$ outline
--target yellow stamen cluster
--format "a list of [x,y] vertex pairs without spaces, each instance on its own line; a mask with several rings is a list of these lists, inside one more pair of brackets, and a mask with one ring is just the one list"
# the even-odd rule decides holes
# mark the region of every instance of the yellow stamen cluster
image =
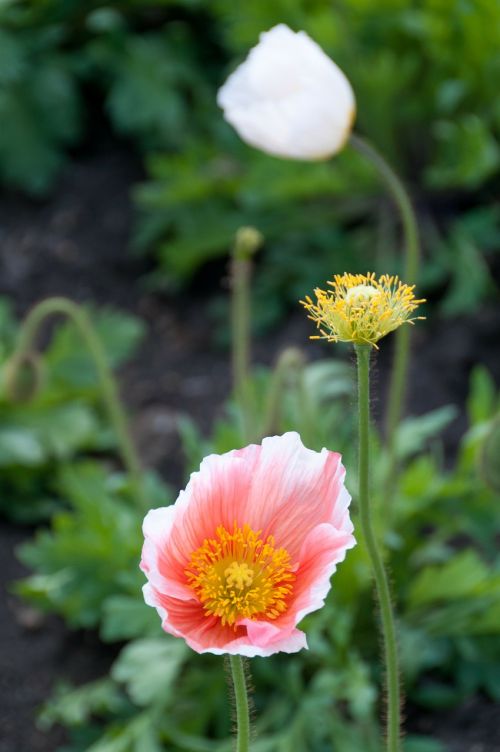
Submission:
[[189,564],[185,571],[188,582],[202,603],[206,614],[219,617],[222,624],[236,627],[236,622],[241,618],[258,619],[262,618],[275,619],[287,609],[295,578],[291,568],[291,559],[285,548],[275,548],[274,536],[269,536],[264,540],[260,537],[261,531],[254,532],[247,524],[242,529],[235,523],[231,532],[221,525],[216,530],[214,538],[205,539],[202,545],[192,553]]
[[326,291],[315,289],[316,303],[308,296],[301,303],[309,313],[309,318],[315,322],[319,330],[320,334],[310,338],[315,339],[324,338],[331,342],[343,341],[376,346],[377,341],[404,323],[411,323],[422,316],[410,318],[411,313],[424,301],[415,299],[413,286],[409,286],[401,282],[397,276],[382,275],[378,280],[373,272],[366,275],[347,274],[335,275],[333,280],[326,283],[334,289]]

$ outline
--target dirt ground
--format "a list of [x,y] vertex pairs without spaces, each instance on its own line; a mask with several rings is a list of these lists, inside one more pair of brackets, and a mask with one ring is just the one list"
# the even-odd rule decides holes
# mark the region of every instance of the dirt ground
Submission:
[[[133,216],[129,194],[130,187],[142,177],[140,163],[127,147],[107,140],[82,152],[66,172],[52,198],[38,203],[19,196],[0,196],[0,294],[11,296],[20,315],[37,300],[53,294],[120,307],[143,317],[149,330],[141,350],[122,373],[122,391],[134,421],[134,430],[144,462],[156,466],[174,486],[182,481],[182,465],[175,419],[179,412],[189,412],[207,432],[230,387],[228,354],[214,347],[207,300],[196,288],[190,292],[189,304],[180,296],[170,298],[149,292],[142,281],[149,270],[148,262],[127,252]],[[106,672],[114,652],[101,644],[93,633],[69,633],[58,618],[41,619],[9,594],[7,585],[25,572],[15,557],[14,548],[33,531],[0,523],[0,574],[3,586],[0,604],[1,629],[0,658],[0,752],[47,752],[55,750],[63,737],[59,730],[46,735],[35,728],[35,710],[61,678],[82,682]],[[500,385],[500,352],[490,344],[498,339],[500,312],[486,307],[472,316],[426,322],[415,331],[412,366],[408,397],[408,412],[418,414],[451,402],[462,407],[467,393],[469,372],[475,363],[485,363]],[[413,730],[440,738],[451,752],[500,752],[499,710],[484,698],[474,697],[458,710],[433,714],[409,710],[409,724]],[[294,344],[303,348],[310,359],[327,355],[323,345],[308,342],[310,325],[297,308],[278,329],[255,343],[254,360],[270,364],[283,346]],[[377,411],[382,413],[391,349],[386,346],[379,357]],[[447,455],[451,457],[466,423],[464,409],[445,435]],[[220,266],[221,290],[226,288],[224,265]]]

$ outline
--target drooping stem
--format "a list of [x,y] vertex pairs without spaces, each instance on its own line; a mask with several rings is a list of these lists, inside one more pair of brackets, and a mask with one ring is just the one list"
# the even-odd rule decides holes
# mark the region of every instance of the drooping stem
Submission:
[[232,349],[232,370],[234,391],[241,410],[243,425],[242,430],[244,441],[251,440],[253,433],[253,426],[251,396],[249,386],[250,348],[250,284],[252,268],[251,258],[262,242],[262,237],[258,231],[250,227],[242,227],[236,234],[232,257],[231,276],[231,327]]
[[53,315],[65,315],[73,322],[83,339],[93,359],[100,385],[102,397],[117,438],[123,464],[130,476],[131,482],[138,499],[142,502],[141,465],[133,442],[125,413],[118,394],[118,390],[104,347],[87,314],[83,308],[74,302],[63,297],[53,297],[40,302],[31,309],[20,328],[16,348],[11,363],[11,378],[15,380],[17,370],[32,351],[40,328],[47,318]]
[[386,746],[387,752],[400,752],[400,690],[397,645],[395,623],[391,600],[389,584],[378,542],[373,529],[370,500],[370,440],[369,436],[370,422],[369,387],[370,345],[356,345],[358,380],[359,442],[359,506],[361,527],[372,569],[380,615],[384,649],[387,701],[387,721]]
[[238,655],[230,655],[230,662],[233,683],[236,711],[237,733],[236,752],[248,752],[250,747],[250,730],[249,707],[245,671],[242,658]]
[[[399,177],[382,156],[369,142],[352,133],[350,140],[352,146],[372,163],[391,194],[400,214],[405,240],[405,248],[404,281],[408,284],[414,284],[417,279],[421,254],[417,220],[408,192]],[[396,463],[395,440],[396,430],[402,415],[408,371],[410,350],[410,327],[400,327],[395,335],[395,346],[393,366],[390,379],[385,422],[388,459],[387,473],[388,485],[387,492],[392,489]],[[391,495],[386,492],[386,498]]]

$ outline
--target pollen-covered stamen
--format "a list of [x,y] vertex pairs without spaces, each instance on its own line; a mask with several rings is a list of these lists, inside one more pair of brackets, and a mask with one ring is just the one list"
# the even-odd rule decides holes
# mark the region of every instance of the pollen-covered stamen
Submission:
[[290,556],[284,547],[276,549],[273,536],[262,539],[260,531],[255,532],[246,524],[242,529],[235,524],[231,533],[221,525],[217,529],[214,538],[205,540],[199,548],[192,553],[189,564],[185,571],[188,582],[203,605],[206,614],[218,616],[223,624],[235,626],[237,621],[242,618],[258,619],[262,618],[275,619],[287,609],[295,576],[292,571]]
[[302,303],[317,326],[320,333],[315,338],[324,338],[331,342],[343,341],[376,346],[377,341],[406,322],[412,324],[417,317],[412,317],[413,311],[424,301],[415,299],[414,287],[406,285],[396,277],[384,275],[377,279],[373,272],[366,275],[356,274],[335,275],[328,283],[332,289],[327,291],[315,289],[316,303],[308,296]]

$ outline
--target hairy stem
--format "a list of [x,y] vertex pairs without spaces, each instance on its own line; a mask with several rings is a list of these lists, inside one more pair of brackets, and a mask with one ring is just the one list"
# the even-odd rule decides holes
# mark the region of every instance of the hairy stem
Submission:
[[140,502],[143,502],[140,462],[131,435],[124,409],[118,395],[118,389],[102,343],[87,314],[82,307],[70,300],[63,297],[53,297],[40,302],[31,309],[21,326],[18,337],[16,349],[12,359],[12,379],[15,380],[16,370],[31,352],[42,324],[52,315],[64,315],[72,321],[81,335],[93,359],[100,385],[102,397],[117,438],[123,464],[130,476],[134,490]]
[[[351,145],[361,154],[368,159],[375,168],[385,184],[397,207],[401,218],[405,240],[405,248],[404,281],[408,284],[415,283],[418,275],[421,252],[416,215],[406,188],[396,173],[377,150],[370,143],[353,133],[350,138]],[[386,434],[386,444],[388,456],[386,493],[384,495],[389,502],[393,492],[396,464],[396,431],[402,415],[408,371],[410,351],[410,327],[400,327],[395,335],[395,345],[393,366],[390,379],[385,422]]]
[[372,569],[381,620],[386,674],[387,708],[387,723],[386,746],[387,752],[400,752],[400,690],[396,633],[388,579],[377,539],[373,529],[370,500],[370,440],[369,436],[370,422],[369,387],[370,345],[356,345],[358,377],[359,446],[359,505],[361,526]]
[[237,733],[236,746],[236,752],[248,752],[250,748],[250,730],[249,707],[245,671],[242,658],[238,655],[230,655],[230,662],[234,691],[236,710]]

